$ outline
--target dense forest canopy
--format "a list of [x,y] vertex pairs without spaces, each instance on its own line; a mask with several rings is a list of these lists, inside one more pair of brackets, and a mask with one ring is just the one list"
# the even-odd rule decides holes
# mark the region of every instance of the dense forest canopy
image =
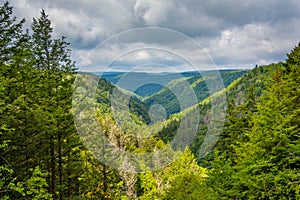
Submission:
[[[169,93],[165,88],[154,89],[151,96],[144,101],[137,97],[131,98],[129,104],[132,121],[126,122],[124,127],[119,127],[114,117],[110,99],[113,91],[117,91],[124,98],[131,93],[110,83],[102,78],[98,81],[97,95],[88,100],[95,103],[95,120],[101,125],[104,135],[118,148],[134,153],[147,153],[164,149],[166,154],[180,155],[172,162],[167,164],[163,169],[138,173],[126,172],[106,165],[95,158],[90,150],[84,144],[93,144],[96,135],[87,135],[79,137],[74,121],[74,113],[79,112],[72,107],[73,90],[79,91],[85,88],[74,88],[74,82],[78,73],[65,37],[53,38],[53,30],[47,14],[43,9],[38,19],[33,19],[30,30],[23,31],[25,19],[20,20],[14,17],[12,8],[7,1],[0,6],[0,164],[0,199],[146,199],[300,199],[300,43],[288,54],[285,62],[263,66],[257,66],[249,72],[224,73],[223,79],[227,88],[210,96],[204,92],[205,85],[200,76],[188,79],[197,93],[199,103],[179,113],[172,97],[163,100],[168,108],[168,119],[151,124],[149,113],[150,102],[159,101]],[[181,151],[173,151],[171,143],[180,123],[180,116],[194,117],[196,107],[200,112],[200,122],[193,141]],[[210,125],[212,100],[220,98],[220,94],[226,94],[227,105],[224,128],[213,130],[219,137],[214,148],[210,147],[211,141],[205,139],[205,133]],[[149,137],[141,138],[136,137],[136,131],[152,132]],[[123,167],[128,169],[133,168],[133,163],[123,161]],[[81,86],[88,85],[89,81],[83,77]],[[187,134],[191,131],[187,125],[184,130]],[[134,167],[144,167],[135,162]],[[89,129],[91,125],[80,128]],[[91,98],[82,94],[82,98]],[[123,113],[118,113],[121,120]]]

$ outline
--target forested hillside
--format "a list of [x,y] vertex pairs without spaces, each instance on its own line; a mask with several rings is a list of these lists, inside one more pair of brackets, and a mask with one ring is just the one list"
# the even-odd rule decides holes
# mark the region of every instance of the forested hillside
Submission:
[[[192,87],[196,89],[197,97],[199,97],[199,100],[202,100],[209,95],[205,84],[202,78],[203,74],[206,77],[214,75],[214,71],[204,71],[200,72],[194,71],[189,72],[175,73],[174,72],[166,73],[153,73],[131,72],[103,72],[105,73],[95,72],[95,73],[109,82],[118,85],[118,81],[122,78],[126,77],[126,80],[128,80],[128,85],[130,85],[130,80],[132,81],[131,84],[141,84],[142,86],[131,92],[133,92],[145,100],[143,101],[150,102],[157,101],[163,96],[170,96],[168,88],[164,88],[164,84],[171,88],[175,86],[173,85],[181,82],[176,79],[186,79],[191,83]],[[229,85],[232,81],[245,74],[249,71],[247,70],[220,70],[219,72],[223,78],[225,86]],[[126,87],[126,85],[122,87],[125,89],[131,89]],[[204,96],[200,96],[201,91],[204,90],[202,95]],[[171,103],[175,99],[170,99]],[[174,108],[171,113],[175,113]]]
[[[185,107],[181,108],[178,100],[176,96],[172,91],[172,89],[181,87],[184,88],[184,85],[187,81],[195,93],[197,97],[198,103],[210,96],[209,90],[207,87],[205,80],[210,78],[213,79],[218,75],[211,71],[207,72],[202,72],[203,76],[199,75],[199,77],[195,76],[177,79],[170,82],[164,87],[156,93],[150,96],[145,98],[143,101],[148,107],[153,104],[159,104],[163,105],[166,110],[168,118],[172,114],[178,113],[180,111],[186,109]],[[246,70],[221,71],[218,72],[222,77],[225,88],[233,81],[243,75],[247,74],[249,72]],[[183,95],[188,95],[183,93],[187,92],[182,90]]]
[[[71,52],[66,37],[54,38],[51,22],[43,9],[38,19],[33,19],[30,31],[24,31],[25,19],[15,19],[12,8],[7,1],[0,8],[0,151],[0,199],[52,199],[56,200],[87,199],[193,199],[300,199],[300,46],[300,42],[287,56],[286,61],[266,66],[257,66],[246,74],[242,71],[224,73],[223,77],[226,88],[208,97],[206,93],[197,96],[201,102],[177,114],[174,108],[167,120],[150,123],[153,116],[149,112],[149,104],[142,103],[141,98],[126,90],[115,86],[103,79],[92,78],[96,75],[78,73],[75,64],[71,59]],[[132,163],[129,157],[122,162],[122,170],[104,164],[94,157],[110,150],[103,147],[97,150],[97,144],[102,142],[97,133],[93,135],[94,123],[100,124],[104,135],[110,142],[124,152],[135,154],[150,154],[162,150],[165,156],[178,158],[169,163],[159,158],[155,159],[164,168],[152,170],[147,159]],[[172,141],[176,135],[182,115],[187,119],[199,118],[200,122],[197,132],[189,147],[173,150]],[[222,107],[226,107],[224,118],[224,126],[211,127],[212,103],[217,103]],[[123,110],[115,111],[112,107],[112,95],[116,95],[123,101],[131,95],[129,104],[130,120],[126,120]],[[187,79],[197,92],[206,85],[199,77]],[[98,81],[96,95],[89,96],[86,92],[92,79]],[[182,137],[189,136],[191,125],[183,127]],[[84,112],[79,109],[93,104],[89,109],[94,113]],[[201,116],[195,116],[194,109],[199,109]],[[87,130],[85,136],[77,133],[83,129]],[[226,93],[226,102],[219,98]],[[167,105],[173,98],[164,100]],[[113,162],[115,151],[109,159]],[[75,118],[83,123],[78,124]],[[76,81],[81,83],[73,85]]]
[[[209,146],[211,144],[206,144],[205,146],[201,146],[206,135],[208,127],[210,123],[211,113],[211,103],[215,101],[218,102],[218,99],[225,95],[226,97],[226,102],[222,102],[223,104],[227,102],[229,105],[223,105],[229,108],[233,106],[243,105],[250,97],[255,99],[259,97],[266,88],[266,84],[271,77],[272,72],[273,73],[282,66],[282,62],[278,64],[273,64],[265,66],[256,67],[247,74],[239,78],[234,81],[226,88],[221,91],[214,94],[208,98],[200,102],[197,106],[200,111],[201,119],[199,125],[198,130],[190,147],[192,151],[199,160],[201,165],[206,165],[201,158],[201,154],[205,154],[210,151],[210,147],[208,150],[201,149]],[[162,138],[166,143],[172,140],[180,123],[177,119],[183,116],[190,116],[196,106],[191,108],[176,115],[172,116],[165,122],[165,126],[163,128],[159,133],[160,138]],[[218,133],[219,134],[223,127],[220,127],[220,130],[217,130],[217,137],[219,137]],[[238,75],[243,72],[236,72],[232,72],[233,73]],[[223,76],[226,81],[226,72]],[[230,78],[232,76],[227,76]]]
[[[184,84],[188,83],[191,87],[197,97],[197,102],[200,102],[210,96],[210,93],[208,89],[206,84],[205,79],[213,79],[219,75],[221,76],[225,87],[226,87],[235,80],[249,72],[249,70],[221,70],[217,72],[212,71],[194,72],[185,72],[177,74],[175,73],[161,73],[153,74],[149,73],[131,72],[126,73],[122,72],[109,72],[101,74],[99,73],[95,73],[104,79],[114,84],[114,85],[118,85],[118,81],[124,76],[126,77],[126,81],[123,87],[126,89],[130,90],[130,85],[141,84],[142,86],[131,92],[136,94],[138,99],[149,109],[153,104],[161,104],[165,108],[168,117],[173,114],[177,113],[187,108],[180,108],[179,102],[176,96],[172,91],[176,88],[184,88]],[[186,91],[182,90],[183,96],[188,93]],[[152,83],[150,82],[155,82],[163,84],[163,85]],[[149,84],[142,84],[147,83]]]
[[[295,199],[299,199],[299,164],[300,142],[299,138],[300,128],[299,118],[300,94],[299,86],[300,60],[300,43],[288,56],[286,62],[275,65],[271,65],[272,70],[269,77],[265,82],[265,88],[259,98],[250,93],[243,103],[237,106],[233,101],[229,103],[227,114],[227,121],[221,134],[221,138],[216,146],[214,158],[211,162],[212,166],[208,176],[211,177],[206,181],[214,196],[223,197],[230,199]],[[259,68],[255,70],[265,72],[265,68]]]

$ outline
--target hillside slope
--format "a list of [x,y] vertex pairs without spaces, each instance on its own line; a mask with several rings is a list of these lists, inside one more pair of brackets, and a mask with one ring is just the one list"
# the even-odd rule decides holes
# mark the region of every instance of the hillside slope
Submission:
[[129,98],[129,107],[130,113],[133,115],[131,116],[137,120],[135,121],[140,121],[147,124],[150,123],[150,119],[148,113],[148,109],[146,105],[142,102],[140,101],[140,97],[122,88],[120,88],[101,78],[99,81],[97,95],[96,94],[97,102],[99,103],[103,106],[108,108],[111,107],[112,94],[115,93],[119,93],[119,95],[117,95],[123,99],[118,99],[118,101],[124,99]]
[[[164,72],[166,73],[157,73],[135,72],[109,72],[99,73],[95,72],[95,74],[103,78],[109,82],[122,88],[129,91],[133,92],[139,96],[145,98],[154,94],[161,90],[165,85],[174,80],[184,77],[199,77],[201,73],[197,72],[191,72],[175,73],[169,72],[171,73]],[[137,86],[141,86],[137,88],[133,88],[132,86]]]
[[[197,97],[199,103],[200,102],[211,95],[206,85],[205,78],[214,78],[217,74],[213,71],[209,71],[207,72],[203,72],[204,77],[189,77],[177,79],[170,82],[166,86],[156,93],[144,99],[143,102],[149,107],[154,104],[159,104],[163,106],[166,110],[167,116],[180,112],[182,110],[186,109],[186,107],[180,108],[180,104],[176,96],[172,90],[179,88],[184,88],[186,83],[190,85],[192,89]],[[248,70],[225,70],[219,72],[222,77],[225,88],[226,87],[235,80],[240,77],[248,73]],[[180,92],[182,96],[188,97],[188,90],[182,89]]]
[[[260,96],[265,88],[265,82],[269,79],[271,74],[278,68],[281,66],[281,63],[277,64],[273,64],[265,66],[256,67],[247,74],[235,80],[222,91],[218,92],[202,101],[197,105],[177,114],[173,115],[165,122],[165,127],[157,134],[166,142],[170,142],[174,137],[179,126],[181,117],[189,117],[187,118],[199,117],[199,116],[192,116],[196,112],[192,111],[198,106],[200,113],[200,122],[198,128],[198,130],[190,146],[192,151],[199,160],[207,155],[215,143],[221,131],[222,127],[218,128],[215,130],[210,130],[208,133],[208,124],[209,126],[212,114],[211,106],[211,102],[218,102],[219,98],[226,94],[226,102],[219,102],[221,104],[226,107],[228,103],[233,100],[237,104],[242,104],[245,100],[249,94],[249,92],[253,92],[256,97]],[[191,130],[184,130],[188,132]]]

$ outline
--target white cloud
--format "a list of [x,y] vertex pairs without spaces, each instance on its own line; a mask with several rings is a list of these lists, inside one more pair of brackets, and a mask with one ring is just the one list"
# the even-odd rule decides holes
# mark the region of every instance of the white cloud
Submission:
[[279,34],[282,30],[277,27],[274,27],[269,24],[263,24],[260,23],[256,24],[247,24],[241,27],[236,27],[222,31],[220,36],[210,41],[209,46],[207,48],[211,56],[221,64],[226,65],[232,65],[233,63],[238,67],[243,67],[243,65],[254,66],[254,64],[265,64],[278,61],[278,57],[274,57],[274,55],[282,55],[282,59],[285,55],[286,51],[292,48],[291,44],[298,41],[292,42],[288,40],[296,40],[296,38],[290,37],[287,39],[280,36]]

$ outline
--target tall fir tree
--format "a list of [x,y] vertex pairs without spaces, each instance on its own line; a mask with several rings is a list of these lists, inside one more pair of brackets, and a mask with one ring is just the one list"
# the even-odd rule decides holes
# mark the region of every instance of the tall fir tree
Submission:
[[61,200],[63,197],[63,191],[64,187],[63,182],[63,164],[64,144],[67,138],[74,136],[75,132],[72,116],[70,111],[71,107],[72,85],[74,78],[75,66],[70,57],[70,50],[68,47],[69,43],[65,41],[65,37],[58,39],[52,39],[53,30],[51,26],[51,22],[43,9],[42,9],[40,19],[33,19],[32,28],[33,33],[32,35],[33,55],[36,60],[35,66],[40,72],[42,74],[40,87],[40,91],[43,91],[40,96],[41,100],[43,103],[40,108],[41,114],[45,117],[38,123],[42,125],[43,137],[49,145],[49,156],[50,163],[44,163],[48,166],[50,166],[49,170],[51,175],[51,191],[55,200],[57,197],[57,191],[59,191]]

